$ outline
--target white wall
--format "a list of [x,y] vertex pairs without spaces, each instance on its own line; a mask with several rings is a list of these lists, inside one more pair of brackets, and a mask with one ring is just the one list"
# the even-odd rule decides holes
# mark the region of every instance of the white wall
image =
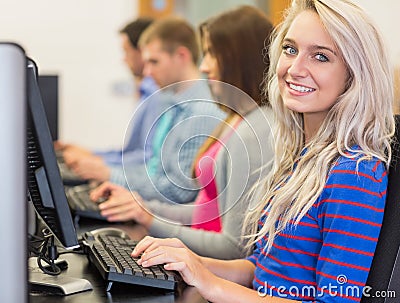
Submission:
[[[121,83],[131,85],[132,77],[124,64],[120,44],[119,29],[128,21],[136,17],[137,6],[136,1],[128,0],[111,1],[107,0],[70,0],[66,1],[54,0],[0,0],[0,40],[13,40],[22,45],[26,51],[37,63],[41,74],[56,73],[60,75],[60,138],[66,141],[79,143],[89,147],[121,146],[124,132],[134,106],[134,100],[133,94],[117,95],[112,88]],[[111,138],[106,141],[102,138]]]
[[396,66],[400,66],[400,36],[398,30],[400,27],[400,18],[399,14],[400,10],[400,1],[396,0],[382,0],[378,1],[364,0],[353,0],[365,9],[374,20],[383,34],[387,46],[393,62]]
[[362,7],[363,7],[376,22],[384,37],[389,54],[395,68],[395,79],[394,84],[395,94],[394,109],[395,113],[400,113],[400,36],[397,31],[400,27],[400,20],[399,16],[400,8],[400,2],[396,0],[383,0],[379,1],[361,0],[354,0]]

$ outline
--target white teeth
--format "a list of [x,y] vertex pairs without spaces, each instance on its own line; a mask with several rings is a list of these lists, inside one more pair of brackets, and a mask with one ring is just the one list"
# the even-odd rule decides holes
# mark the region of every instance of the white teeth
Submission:
[[301,92],[311,92],[315,90],[316,89],[309,88],[302,86],[298,86],[290,83],[289,86],[291,89]]

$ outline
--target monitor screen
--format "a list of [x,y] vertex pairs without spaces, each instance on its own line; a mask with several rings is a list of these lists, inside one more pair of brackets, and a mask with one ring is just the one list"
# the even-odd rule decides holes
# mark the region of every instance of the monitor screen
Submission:
[[38,82],[41,95],[50,131],[53,141],[58,140],[58,75],[38,75]]
[[28,102],[27,125],[27,176],[28,198],[32,202],[37,213],[46,225],[50,231],[60,242],[66,249],[71,249],[79,246],[76,233],[71,214],[66,197],[63,184],[57,164],[51,136],[45,113],[37,79],[37,69],[36,65],[32,60],[28,60],[27,76],[28,82]]

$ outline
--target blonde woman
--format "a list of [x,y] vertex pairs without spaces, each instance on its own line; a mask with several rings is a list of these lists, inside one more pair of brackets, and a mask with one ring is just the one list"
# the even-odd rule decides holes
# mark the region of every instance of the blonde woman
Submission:
[[179,271],[187,283],[196,287],[207,300],[214,302],[291,302],[295,300],[305,302],[359,302],[366,281],[378,238],[383,216],[387,184],[387,170],[391,156],[390,142],[394,132],[392,74],[383,42],[376,28],[364,11],[349,0],[294,0],[284,21],[276,31],[270,53],[270,69],[268,85],[269,98],[277,120],[274,167],[267,182],[261,186],[266,191],[258,208],[252,211],[247,221],[251,236],[250,244],[256,248],[246,260],[223,261],[197,256],[176,239],[144,238],[131,254],[137,256],[142,253],[141,261],[143,266],[164,263],[165,268]]

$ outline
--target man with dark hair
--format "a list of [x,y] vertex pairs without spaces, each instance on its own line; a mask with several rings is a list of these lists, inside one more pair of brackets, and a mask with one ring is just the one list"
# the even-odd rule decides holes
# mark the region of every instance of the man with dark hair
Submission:
[[[141,56],[141,52],[138,46],[138,42],[141,35],[145,30],[153,21],[153,19],[147,17],[143,17],[135,20],[129,23],[123,27],[120,31],[122,42],[122,47],[124,51],[124,60],[127,65],[130,69],[133,75],[139,83],[143,80],[143,72],[143,68],[144,64]],[[139,91],[141,98],[146,97],[154,91]],[[146,81],[151,78],[146,77],[143,81]],[[141,93],[145,93],[144,97]]]
[[137,49],[138,47],[138,42],[141,35],[144,31],[154,20],[153,18],[149,17],[141,17],[127,24],[120,30],[120,34],[126,34],[127,38],[128,38],[131,45],[133,47]]

